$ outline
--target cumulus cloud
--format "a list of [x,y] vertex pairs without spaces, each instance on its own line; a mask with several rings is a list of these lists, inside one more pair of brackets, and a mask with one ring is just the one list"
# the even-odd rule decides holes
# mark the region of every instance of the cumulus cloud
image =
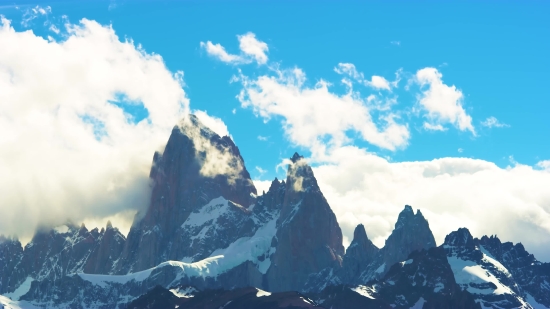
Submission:
[[[382,246],[392,229],[399,213],[406,203],[421,210],[429,222],[438,244],[443,242],[445,235],[460,227],[467,227],[476,236],[497,234],[503,241],[521,242],[539,258],[545,260],[550,260],[550,254],[546,248],[550,243],[550,191],[546,188],[550,180],[550,173],[519,164],[501,169],[491,162],[465,158],[444,158],[428,161],[392,163],[383,158],[353,146],[346,146],[336,150],[321,164],[314,168],[315,175],[341,226],[347,243],[352,240],[354,227],[359,223],[364,223],[368,235],[378,246]],[[550,163],[543,160],[539,167],[549,167]]]
[[[69,218],[78,223],[85,219],[97,220],[130,211],[129,218],[137,210],[147,205],[150,187],[148,175],[154,151],[163,146],[175,123],[188,112],[188,101],[182,88],[182,72],[170,73],[159,55],[150,54],[129,40],[120,40],[110,26],[103,26],[94,21],[84,19],[78,24],[67,24],[62,41],[48,41],[30,31],[16,32],[7,20],[2,17],[0,31],[0,95],[0,180],[0,233],[30,235],[38,224],[56,224]],[[129,113],[130,110],[141,110],[141,113]]]
[[246,55],[251,57],[259,64],[265,64],[268,59],[266,52],[268,52],[268,45],[264,42],[257,40],[254,33],[249,32],[245,34],[238,36],[239,46],[242,52]]
[[420,85],[423,90],[418,97],[418,102],[422,108],[427,112],[427,116],[431,121],[431,123],[440,123],[438,124],[450,123],[454,125],[462,131],[469,131],[475,134],[475,130],[472,124],[472,118],[467,114],[462,105],[463,101],[463,93],[453,85],[449,86],[443,83],[442,78],[442,74],[435,68],[426,68],[418,70],[413,80]]
[[392,87],[395,87],[397,82],[391,83],[388,80],[381,76],[373,75],[370,80],[365,79],[363,72],[358,72],[354,64],[350,63],[340,63],[333,69],[337,74],[347,75],[360,83],[378,90],[383,89],[390,91]]
[[481,125],[485,127],[491,128],[495,127],[497,128],[510,127],[508,124],[502,123],[495,117],[491,116],[492,117],[488,117],[485,121],[481,122]]
[[263,75],[253,79],[241,74],[240,78],[243,88],[238,96],[243,108],[251,108],[255,114],[267,121],[273,117],[282,116],[282,123],[286,134],[290,141],[296,145],[308,147],[318,152],[324,152],[325,144],[329,147],[338,147],[348,142],[347,132],[356,132],[366,141],[382,148],[393,150],[405,146],[409,138],[408,126],[398,123],[398,116],[390,111],[386,112],[381,119],[382,124],[377,124],[372,118],[368,100],[357,93],[351,91],[342,95],[329,91],[329,84],[321,80],[312,87],[307,87],[305,73],[299,68],[287,70],[276,70],[270,75]]
[[253,32],[249,32],[245,34],[237,36],[239,42],[240,54],[237,55],[228,53],[221,44],[215,44],[210,41],[204,42],[200,42],[200,46],[205,49],[208,54],[223,62],[233,64],[246,64],[254,62],[260,65],[267,63],[268,59],[266,54],[268,51],[268,45],[264,42],[258,40]]

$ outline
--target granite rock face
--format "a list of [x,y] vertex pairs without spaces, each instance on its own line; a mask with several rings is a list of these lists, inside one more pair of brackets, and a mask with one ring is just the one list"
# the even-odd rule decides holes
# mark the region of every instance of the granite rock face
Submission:
[[[48,279],[55,281],[69,274],[85,272],[88,265],[92,263],[108,269],[113,265],[113,261],[118,257],[121,247],[125,240],[124,236],[115,228],[111,226],[100,232],[95,228],[90,231],[83,225],[79,227],[70,222],[52,229],[40,229],[23,249],[18,241],[6,242],[0,245],[0,256],[8,256],[9,265],[2,274],[2,280],[1,293],[12,292],[25,281],[30,280],[38,281]],[[111,254],[100,254],[101,246]],[[115,239],[114,242],[108,239]]]
[[[24,248],[18,240],[0,237],[0,293],[38,307],[99,308],[122,308],[139,298],[146,307],[159,296],[174,305],[192,304],[171,292],[176,298],[166,292],[173,287],[193,286],[210,296],[232,302],[233,306],[241,308],[247,303],[274,307],[292,305],[306,308],[315,306],[302,292],[314,298],[326,308],[477,308],[481,305],[491,308],[515,308],[550,307],[550,263],[540,263],[519,244],[503,243],[495,237],[474,238],[466,228],[448,234],[443,245],[437,247],[427,221],[419,210],[415,214],[411,206],[405,206],[384,246],[379,249],[367,237],[368,226],[357,225],[352,242],[345,253],[342,243],[342,233],[335,216],[319,187],[313,170],[297,152],[291,159],[285,180],[274,179],[268,191],[258,197],[238,148],[229,137],[220,137],[192,116],[175,127],[163,152],[155,153],[150,174],[152,192],[148,209],[137,215],[127,239],[109,223],[100,231],[69,223],[53,228],[41,228]],[[271,296],[256,297],[257,289],[272,292]],[[200,307],[207,304],[197,300],[194,304]]]
[[347,282],[350,278],[354,278],[359,274],[363,273],[368,265],[373,262],[380,249],[373,244],[367,236],[364,226],[360,224],[354,229],[354,237],[350,245],[347,249],[343,261],[343,268],[344,272],[342,281]]
[[479,239],[473,238],[468,229],[462,228],[446,236],[444,244],[441,247],[445,250],[448,262],[452,269],[457,283],[465,290],[471,293],[477,301],[485,307],[514,308],[530,308],[525,298],[525,296],[521,288],[517,283],[511,271],[508,269],[499,261],[480,243]]
[[14,288],[20,283],[18,279],[23,277],[23,275],[18,273],[20,269],[16,267],[20,264],[23,256],[23,249],[21,243],[17,239],[7,238],[3,236],[0,236],[0,293],[6,292]]
[[199,260],[209,256],[215,249],[226,246],[236,240],[229,235],[220,238],[215,232],[202,238],[200,243],[191,240],[189,232],[184,225],[189,216],[214,199],[220,197],[232,202],[227,213],[238,222],[219,222],[242,230],[231,234],[239,236],[251,236],[253,231],[252,222],[247,221],[247,207],[253,204],[256,190],[237,147],[229,137],[221,137],[202,124],[195,116],[191,115],[188,120],[182,120],[173,130],[163,153],[155,152],[150,177],[154,183],[149,207],[143,217],[138,214],[130,231],[119,261],[116,266],[115,273],[122,274],[148,269],[166,260]]
[[126,238],[122,235],[118,229],[113,227],[110,221],[107,224],[106,229],[102,229],[96,246],[86,260],[83,270],[84,273],[97,274],[108,274],[112,272],[113,268],[119,257],[125,244]]
[[274,291],[302,290],[309,276],[328,267],[341,267],[344,250],[342,243],[342,233],[335,216],[320,189],[314,176],[311,168],[302,157],[295,153],[288,168],[288,175],[285,187],[285,194],[280,216],[277,222],[277,232],[275,237],[276,249],[271,261],[271,266],[267,273],[267,290]]

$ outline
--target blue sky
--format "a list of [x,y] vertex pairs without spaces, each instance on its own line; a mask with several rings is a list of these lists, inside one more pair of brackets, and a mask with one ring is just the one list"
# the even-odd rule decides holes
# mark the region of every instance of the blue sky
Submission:
[[[417,117],[409,123],[411,134],[409,146],[396,151],[387,151],[360,141],[355,143],[396,161],[425,160],[450,156],[463,156],[491,161],[502,167],[510,165],[510,155],[518,162],[531,165],[550,157],[550,144],[544,141],[545,132],[550,132],[550,89],[548,85],[547,71],[550,66],[550,34],[549,5],[541,1],[523,2],[448,2],[444,4],[426,1],[422,2],[374,1],[366,4],[355,1],[339,3],[324,0],[314,7],[306,2],[237,1],[232,3],[187,1],[83,1],[76,5],[69,1],[31,3],[51,7],[53,12],[48,18],[55,20],[66,14],[73,23],[84,17],[105,24],[111,24],[119,36],[131,38],[148,52],[160,54],[171,71],[184,70],[185,89],[193,109],[200,109],[223,119],[242,152],[252,173],[257,173],[252,167],[259,166],[268,172],[261,177],[273,178],[275,167],[283,158],[291,156],[293,151],[308,152],[287,142],[276,118],[266,124],[249,110],[242,110],[236,97],[240,87],[228,83],[237,68],[212,58],[199,46],[199,42],[208,40],[223,45],[229,52],[238,53],[237,35],[252,32],[269,46],[269,59],[285,67],[300,67],[312,83],[322,79],[334,84],[333,91],[342,92],[339,75],[332,70],[339,62],[350,62],[367,75],[379,75],[391,80],[398,69],[411,74],[424,67],[438,67],[446,84],[455,86],[464,93],[463,106],[472,117],[478,136],[451,128],[444,132],[426,132],[422,127],[422,117]],[[415,93],[401,91],[397,107],[404,109],[411,108],[415,101]],[[486,128],[479,124],[492,116],[510,127]],[[265,72],[254,63],[241,68],[252,76]],[[15,20],[21,17],[21,11],[4,7],[2,14]],[[41,18],[30,22],[30,28],[39,33],[45,33]],[[268,142],[259,142],[257,135],[269,137]],[[16,29],[24,27],[14,22]]]
[[[183,72],[184,91],[192,110],[201,110],[222,120],[239,148],[253,179],[268,180],[284,177],[284,170],[275,167],[296,151],[312,159],[319,177],[330,177],[329,165],[345,168],[337,151],[358,150],[363,158],[383,158],[391,169],[415,162],[424,169],[423,175],[430,174],[428,165],[437,164],[437,171],[452,170],[446,174],[450,181],[444,192],[453,186],[454,176],[466,171],[492,170],[492,163],[513,180],[523,167],[545,180],[550,166],[550,145],[546,139],[550,129],[550,91],[548,73],[550,66],[550,4],[542,1],[446,1],[373,1],[366,3],[358,1],[321,1],[316,3],[283,1],[81,1],[37,1],[33,2],[5,1],[0,4],[0,13],[10,20],[15,31],[32,30],[34,34],[60,42],[68,37],[63,24],[77,24],[84,18],[112,28],[120,40],[130,39],[147,53],[160,55],[170,73]],[[318,88],[321,81],[328,84],[324,98],[344,98],[350,89],[341,80],[346,78],[353,83],[353,97],[364,103],[371,94],[383,102],[394,102],[385,108],[368,108],[373,124],[381,133],[388,124],[388,116],[406,133],[400,141],[375,135],[361,136],[360,130],[331,131],[328,135],[312,132],[328,150],[321,152],[304,137],[289,131],[293,110],[302,102],[281,104],[284,112],[267,111],[254,99],[247,107],[238,97],[241,91],[259,89],[257,84],[248,88],[244,83],[288,73],[298,67],[307,79],[298,88],[300,95]],[[402,201],[373,201],[368,189],[361,191],[364,199],[354,200],[352,186],[343,189],[326,178],[320,181],[333,208],[344,209],[336,213],[345,233],[351,234],[353,224],[371,222],[366,231],[381,243],[402,205],[398,203],[391,211],[374,214],[338,206],[348,203],[373,202],[373,207]],[[538,181],[511,198],[521,200],[507,218],[517,217],[525,205],[536,205],[515,228],[519,232],[525,223],[533,229],[531,235],[541,235],[541,241],[531,244],[534,249],[550,243],[550,200]],[[431,82],[422,86],[419,71],[429,68],[443,88],[463,96],[454,102],[464,115],[470,118],[467,128],[455,121],[436,116],[420,103]],[[237,37],[252,33],[257,43],[266,43],[266,61],[225,62],[205,48],[207,42],[221,45],[230,56],[244,57]],[[448,203],[419,196],[411,199],[432,212],[433,218],[452,218],[454,226],[470,225],[479,233],[490,233],[476,217],[475,211],[455,212],[446,208],[428,207],[421,203]],[[481,182],[491,194],[479,198],[489,205],[487,213],[499,211],[497,200],[500,190],[516,191],[512,181],[490,187],[496,178],[473,178],[465,182]],[[114,103],[139,120],[147,116],[147,107]],[[340,64],[353,64],[360,78],[356,79],[337,72]],[[372,76],[382,77],[389,83],[399,81],[388,89],[372,86]],[[478,206],[464,200],[453,207],[475,210]],[[460,186],[448,196],[471,194]],[[371,163],[350,169],[366,168],[363,176],[378,177],[367,170]],[[49,8],[45,14],[32,12],[33,8]],[[114,95],[109,101],[124,100],[123,93]],[[326,108],[321,98],[319,104],[301,108]],[[335,133],[343,133],[347,138],[335,142]],[[442,130],[428,130],[426,124],[438,127]],[[522,196],[534,196],[532,200],[522,200]],[[480,159],[461,162],[458,158]],[[441,236],[449,232],[440,227]],[[51,31],[53,25],[62,32]],[[289,80],[279,80],[280,86]],[[525,174],[527,180],[536,178]],[[444,158],[448,161],[431,161]]]

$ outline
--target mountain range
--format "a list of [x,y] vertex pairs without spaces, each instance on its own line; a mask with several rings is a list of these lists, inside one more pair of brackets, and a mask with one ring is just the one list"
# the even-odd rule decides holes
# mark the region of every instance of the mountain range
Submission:
[[355,228],[353,242],[344,249],[342,233],[336,217],[320,189],[312,169],[304,158],[296,153],[290,158],[286,180],[274,179],[268,191],[258,195],[239,150],[229,136],[220,137],[191,114],[174,127],[164,151],[155,153],[150,174],[152,189],[148,210],[137,214],[127,237],[109,222],[105,228],[88,230],[85,226],[71,223],[38,229],[31,241],[23,246],[18,239],[0,236],[0,308],[147,308],[514,308],[550,309],[550,263],[540,262],[519,243],[503,242],[495,236],[474,238],[465,227],[446,235],[443,245],[437,246],[428,222],[421,212],[406,205],[397,218],[394,229],[381,249],[374,245],[361,224]]

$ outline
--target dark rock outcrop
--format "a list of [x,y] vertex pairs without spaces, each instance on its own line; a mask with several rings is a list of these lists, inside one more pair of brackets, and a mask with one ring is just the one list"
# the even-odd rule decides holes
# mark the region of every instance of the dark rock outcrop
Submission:
[[19,274],[20,270],[19,266],[23,256],[23,248],[21,244],[17,239],[7,238],[1,235],[0,236],[0,294],[15,289],[15,287],[21,283],[19,279],[24,278],[24,274]]
[[347,249],[343,261],[343,268],[344,272],[343,281],[347,282],[349,278],[353,278],[362,273],[370,263],[372,263],[380,250],[380,249],[373,244],[367,236],[364,226],[360,224],[354,229],[354,237],[350,245]]

